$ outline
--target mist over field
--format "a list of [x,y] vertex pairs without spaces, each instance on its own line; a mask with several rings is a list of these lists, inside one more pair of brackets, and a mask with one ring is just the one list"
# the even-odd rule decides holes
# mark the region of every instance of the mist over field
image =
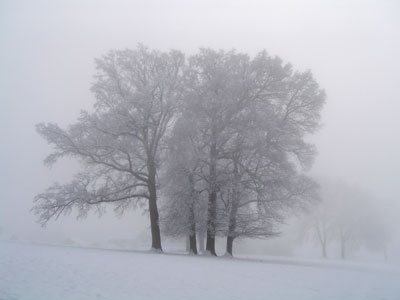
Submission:
[[[400,85],[400,3],[396,1],[255,1],[39,1],[1,1],[0,6],[0,124],[0,263],[18,279],[11,281],[0,275],[0,299],[30,299],[28,294],[14,292],[25,289],[40,298],[40,287],[51,285],[51,270],[41,269],[41,246],[54,266],[70,250],[73,267],[92,285],[91,273],[98,259],[115,259],[117,266],[107,265],[116,277],[125,260],[144,269],[148,265],[143,286],[158,267],[177,263],[182,274],[191,274],[189,253],[207,256],[224,256],[218,264],[254,272],[254,278],[271,274],[254,263],[271,267],[284,278],[286,269],[294,266],[324,268],[320,273],[305,272],[308,277],[289,293],[282,293],[278,286],[292,283],[277,280],[271,297],[315,299],[329,295],[336,299],[357,299],[362,293],[375,300],[385,288],[387,299],[397,299],[400,291],[393,283],[399,278],[400,246],[400,195],[399,191],[400,165],[400,105],[398,89]],[[360,268],[370,272],[352,287],[338,281],[335,289],[326,289],[324,280],[315,282],[322,294],[309,293],[304,287],[312,285],[314,278],[334,276],[331,269],[339,268],[346,278]],[[108,290],[84,295],[85,285],[62,295],[52,288],[43,298],[109,299],[113,293]],[[265,299],[246,279],[232,275],[222,285],[244,280],[247,284],[235,294]],[[199,297],[201,288],[213,283],[194,280],[195,291],[192,295],[167,293],[169,297]],[[40,269],[49,281],[23,286]],[[131,297],[129,286],[116,284],[113,288],[120,289],[119,300]],[[233,299],[235,293],[223,295],[222,289],[215,288],[216,293],[204,297]],[[21,270],[13,264],[14,253],[21,253]],[[380,282],[375,291],[362,290],[360,286]],[[93,262],[89,258],[81,267],[77,262],[91,253],[83,251],[93,251]],[[205,274],[216,268],[212,261],[206,260]],[[152,259],[148,249],[168,254]],[[81,247],[93,249],[53,248],[48,245]],[[193,265],[200,268],[203,257],[193,259]],[[389,275],[380,281],[375,278],[379,272]],[[68,266],[60,264],[58,272],[63,273]],[[104,253],[96,248],[119,250]],[[148,299],[158,299],[162,294],[153,294]],[[40,263],[29,267],[30,259]],[[215,273],[215,282],[223,274]],[[165,290],[172,283],[163,282]],[[58,284],[65,286],[64,277]]]

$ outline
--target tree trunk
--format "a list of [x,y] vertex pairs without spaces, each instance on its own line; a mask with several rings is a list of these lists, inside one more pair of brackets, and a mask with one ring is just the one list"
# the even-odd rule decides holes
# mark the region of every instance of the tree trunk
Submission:
[[204,249],[205,237],[205,232],[199,232],[197,236],[198,236],[199,251],[202,252],[204,252],[205,248]]
[[346,258],[345,247],[345,245],[343,241],[341,243],[341,258],[344,259]]
[[327,258],[327,253],[326,244],[323,243],[322,246],[322,254],[323,258]]
[[232,256],[233,256],[233,252],[232,251],[233,247],[233,243],[235,235],[236,227],[236,217],[238,206],[237,208],[238,203],[235,201],[233,201],[232,206],[232,208],[230,212],[229,221],[228,231],[227,242],[226,251]]
[[190,235],[186,235],[185,240],[186,248],[186,252],[190,252]]
[[196,193],[194,185],[194,181],[193,176],[191,173],[188,178],[191,189],[190,201],[191,201],[190,207],[189,218],[190,225],[189,244],[189,252],[193,254],[197,254],[196,235],[196,230],[195,209],[195,198],[194,196]]
[[160,229],[159,224],[159,215],[157,205],[156,182],[156,174],[155,170],[154,163],[150,162],[148,164],[148,181],[149,201],[150,223],[151,223],[152,245],[152,249],[162,252],[161,239]]
[[217,256],[215,249],[215,236],[213,235],[208,231],[207,234],[206,247],[206,251],[210,253],[211,255],[216,256]]
[[345,244],[346,242],[343,231],[342,227],[340,227],[340,238],[341,254],[341,258],[344,259],[346,258]]
[[231,209],[229,215],[229,221],[227,241],[226,249],[227,253],[233,256],[233,242],[236,235],[236,219],[238,210],[239,200],[239,195],[240,191],[239,190],[240,178],[238,170],[238,165],[236,159],[234,162],[234,171],[233,169],[234,176],[234,180],[235,180],[231,198]]
[[216,143],[217,129],[214,121],[212,127],[212,143],[210,149],[210,169],[209,178],[210,190],[208,202],[208,208],[207,231],[207,238],[206,249],[211,255],[216,256],[215,245],[216,221],[216,211],[217,189],[217,176],[216,172],[217,154],[217,145]]
[[320,243],[321,247],[322,255],[323,258],[327,258],[327,246],[326,248],[327,242],[327,232],[326,225],[325,221],[317,218],[315,221],[315,228],[317,233],[318,239]]
[[226,251],[229,255],[233,256],[233,245],[234,237],[230,236],[228,236],[227,239]]
[[209,196],[209,200],[208,205],[209,203],[208,214],[208,223],[207,234],[206,251],[208,251],[211,255],[216,256],[215,245],[215,232],[216,206],[216,192],[212,192]]
[[189,238],[190,242],[190,253],[196,254],[196,255],[198,254],[197,250],[196,239],[196,233],[194,232],[195,233],[191,234]]

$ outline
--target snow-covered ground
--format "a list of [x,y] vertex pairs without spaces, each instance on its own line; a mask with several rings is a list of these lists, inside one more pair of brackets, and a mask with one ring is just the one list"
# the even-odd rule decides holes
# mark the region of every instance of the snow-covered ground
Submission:
[[127,299],[204,299],[288,299],[292,300],[313,299],[377,299],[382,300],[400,299],[400,272],[388,266],[355,263],[324,262],[316,260],[305,260],[267,257],[228,259],[230,258],[196,257],[185,255],[109,250],[62,247],[10,242],[0,242],[0,300],[17,299],[25,300],[104,299],[120,300]]

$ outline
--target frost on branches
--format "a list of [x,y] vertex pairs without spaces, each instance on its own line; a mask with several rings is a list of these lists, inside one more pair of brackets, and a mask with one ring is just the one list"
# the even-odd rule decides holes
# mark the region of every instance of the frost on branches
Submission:
[[[302,173],[312,164],[315,153],[314,145],[305,142],[305,137],[318,129],[321,109],[326,99],[310,72],[294,72],[289,64],[284,64],[278,57],[270,57],[264,50],[252,58],[242,53],[203,49],[187,59],[178,51],[164,53],[139,46],[136,50],[114,51],[97,61],[97,75],[92,90],[96,94],[95,113],[83,112],[77,123],[64,130],[53,124],[38,124],[38,131],[56,149],[45,161],[51,164],[61,157],[73,156],[79,159],[83,169],[71,183],[63,185],[56,184],[36,197],[36,204],[33,209],[43,224],[76,207],[83,217],[91,207],[101,212],[103,203],[113,202],[119,213],[140,203],[148,202],[151,222],[152,248],[161,249],[160,227],[167,236],[189,236],[191,253],[197,253],[196,234],[207,233],[206,251],[215,256],[215,236],[227,236],[227,253],[233,254],[233,240],[243,237],[263,238],[275,235],[279,232],[278,225],[288,213],[293,213],[318,199],[317,184]],[[158,209],[158,195],[162,196],[161,218]]]

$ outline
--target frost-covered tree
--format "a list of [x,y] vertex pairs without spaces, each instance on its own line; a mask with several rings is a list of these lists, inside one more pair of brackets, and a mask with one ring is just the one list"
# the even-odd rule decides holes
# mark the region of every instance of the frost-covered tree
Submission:
[[272,160],[265,146],[259,148],[254,144],[246,143],[247,147],[243,148],[241,153],[235,153],[232,157],[231,175],[228,183],[224,186],[220,196],[225,208],[226,216],[226,224],[223,232],[227,237],[226,252],[232,256],[234,239],[242,237],[253,238],[264,238],[273,236],[277,234],[277,225],[282,222],[289,211],[295,212],[305,207],[310,203],[318,199],[317,190],[317,184],[310,179],[303,175],[299,175],[290,164],[279,159],[274,155]]
[[253,237],[267,237],[275,234],[273,230],[273,224],[283,219],[283,214],[288,210],[295,210],[318,198],[316,192],[317,184],[300,173],[298,166],[302,166],[304,170],[310,166],[315,153],[313,146],[304,141],[305,134],[313,133],[319,126],[319,113],[324,101],[324,94],[319,88],[309,72],[303,73],[293,73],[290,66],[284,66],[279,59],[270,57],[264,52],[260,52],[251,62],[248,67],[249,82],[245,106],[240,113],[240,118],[231,126],[235,134],[226,147],[225,157],[229,158],[230,178],[230,188],[227,199],[229,214],[227,237],[227,252],[232,255],[232,247],[233,239],[238,236]]
[[268,236],[272,234],[272,223],[278,219],[278,211],[284,208],[293,207],[310,198],[315,185],[307,177],[299,177],[298,166],[309,166],[315,153],[313,146],[304,141],[305,134],[314,132],[319,124],[319,113],[326,98],[309,72],[301,73],[294,73],[289,65],[283,65],[281,59],[269,57],[265,52],[261,52],[253,60],[247,55],[234,52],[215,51],[210,49],[201,49],[198,55],[191,56],[185,78],[185,98],[182,118],[193,125],[196,142],[193,148],[193,154],[200,165],[198,177],[203,180],[208,200],[207,231],[207,243],[206,250],[215,255],[215,236],[219,233],[228,235],[228,252],[232,252],[233,239],[239,235],[254,237]]
[[205,183],[208,202],[207,231],[206,251],[215,256],[215,237],[219,219],[217,215],[217,200],[225,172],[223,153],[227,142],[233,137],[234,133],[230,129],[229,124],[235,122],[241,110],[247,89],[246,84],[248,79],[245,75],[249,59],[247,55],[239,55],[232,52],[216,51],[209,49],[201,49],[197,55],[192,56],[189,60],[188,72],[186,73],[185,88],[186,93],[184,114],[183,118],[189,120],[195,124],[195,133],[197,140],[195,152],[201,163],[199,175]]
[[96,61],[98,72],[92,89],[97,99],[93,113],[83,112],[77,123],[64,130],[54,124],[39,124],[37,130],[56,149],[45,161],[50,164],[65,156],[73,156],[80,160],[83,170],[68,184],[55,184],[35,198],[36,204],[33,209],[43,224],[76,207],[81,217],[94,207],[100,214],[104,209],[103,203],[114,203],[117,212],[122,213],[128,208],[148,201],[152,236],[152,247],[161,250],[161,244],[157,194],[160,188],[157,174],[161,174],[164,196],[162,226],[166,234],[176,236],[189,235],[191,252],[196,253],[196,232],[207,232],[206,251],[215,256],[215,238],[217,234],[227,236],[227,252],[232,254],[233,242],[236,237],[267,237],[275,234],[274,225],[285,217],[286,212],[303,206],[315,197],[315,183],[301,172],[310,166],[315,153],[314,146],[305,141],[305,136],[318,129],[320,113],[325,96],[309,72],[301,73],[293,72],[291,66],[263,51],[253,58],[241,53],[201,49],[198,54],[191,56],[186,65],[183,55],[176,51],[163,53],[140,46],[136,50],[114,51]]
[[39,124],[36,129],[54,148],[54,152],[48,156],[45,162],[51,165],[61,157],[70,156],[79,159],[83,170],[68,184],[55,184],[35,198],[36,204],[33,208],[34,213],[38,215],[41,223],[45,224],[51,219],[70,212],[75,207],[81,217],[85,216],[91,208],[101,212],[105,203],[114,203],[117,212],[122,213],[128,208],[147,201],[150,217],[153,249],[162,250],[161,243],[157,194],[157,173],[162,163],[162,156],[166,148],[166,137],[181,97],[181,79],[184,55],[176,50],[168,53],[152,51],[140,45],[134,50],[112,51],[96,61],[97,71],[92,89],[96,99],[93,113],[83,112],[77,122],[66,129],[62,129],[56,124]]
[[186,236],[188,239],[188,251],[194,254],[198,254],[196,239],[196,232],[205,230],[206,213],[207,203],[205,200],[203,190],[204,183],[199,176],[200,172],[200,162],[194,151],[196,137],[192,135],[194,134],[193,125],[180,118],[176,123],[171,137],[169,141],[169,147],[166,166],[162,176],[164,182],[163,186],[164,204],[162,210],[162,217],[161,222],[163,231],[166,235],[178,237]]

